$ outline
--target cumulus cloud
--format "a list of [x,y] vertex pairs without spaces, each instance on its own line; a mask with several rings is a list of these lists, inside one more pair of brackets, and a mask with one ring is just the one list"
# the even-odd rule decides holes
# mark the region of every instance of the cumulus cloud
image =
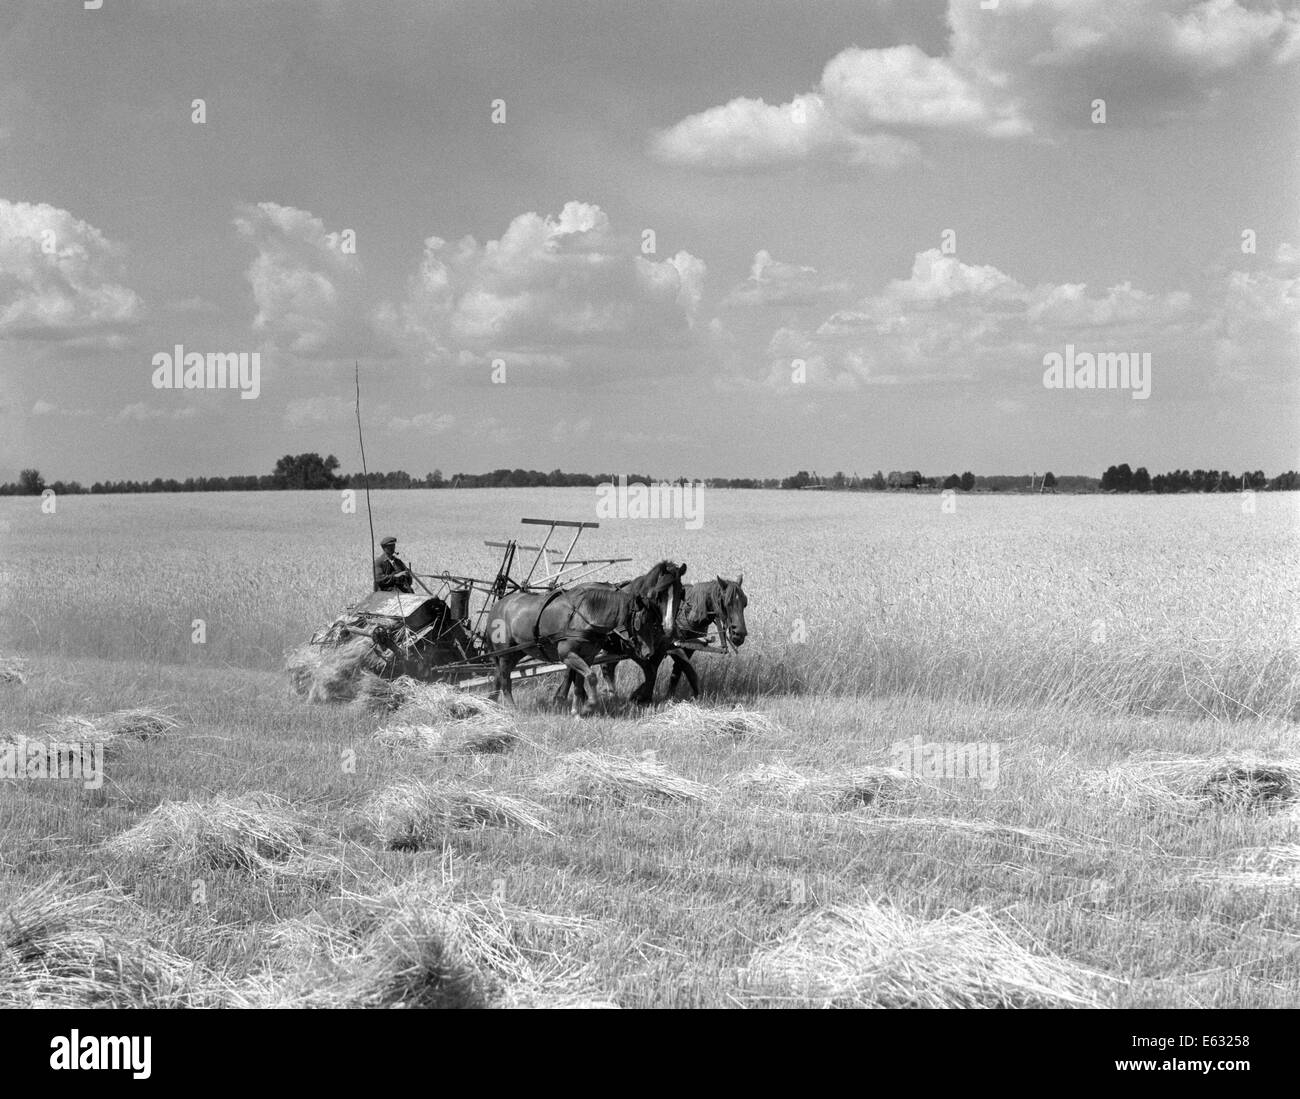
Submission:
[[327,231],[322,220],[308,212],[270,202],[241,206],[233,223],[240,237],[254,247],[257,253],[246,273],[257,309],[253,324],[256,331],[263,333],[274,346],[306,358],[345,358],[373,350],[371,317],[363,299],[360,265],[342,231]]
[[481,245],[471,236],[451,245],[440,237],[428,237],[419,269],[411,279],[404,302],[384,310],[385,323],[394,334],[415,341],[427,361],[470,367],[499,357],[512,366],[564,369],[577,351],[595,348],[650,348],[680,345],[691,336],[703,289],[705,263],[683,250],[660,262],[641,256],[636,239],[613,231],[606,214],[598,206],[569,201],[557,217],[525,212],[514,219],[500,238]]
[[776,260],[766,249],[756,252],[748,279],[733,288],[722,303],[723,307],[757,306],[792,307],[812,305],[847,290],[846,283],[828,283],[818,278],[816,268]]
[[1090,125],[1093,99],[1107,100],[1107,123],[1120,126],[1158,122],[1192,112],[1219,94],[1237,76],[1254,68],[1293,61],[1300,52],[1300,11],[1227,0],[1005,0],[986,10],[975,0],[949,0],[950,38],[946,54],[931,57],[914,45],[845,49],[828,62],[816,87],[779,106],[743,97],[689,116],[651,137],[650,152],[664,162],[714,170],[759,169],[816,161],[894,167],[918,155],[917,136],[936,130],[969,132],[995,138],[1015,138],[1064,127]]
[[910,277],[890,281],[881,291],[865,296],[851,308],[837,310],[815,325],[778,327],[765,347],[766,383],[778,389],[793,385],[792,364],[801,363],[804,385],[839,387],[965,380],[996,375],[1032,376],[1044,353],[1074,341],[1126,351],[1136,335],[1148,342],[1192,331],[1197,314],[1191,295],[1181,290],[1154,294],[1123,283],[1092,294],[1084,284],[1042,284],[1030,287],[990,265],[969,264],[933,249],[916,254]]
[[815,93],[797,97],[787,104],[769,105],[763,99],[741,98],[687,117],[651,138],[650,154],[667,163],[718,170],[744,170],[786,166],[818,159],[848,165],[866,165],[889,169],[916,158],[921,150],[913,140],[886,133],[858,134],[833,112],[823,95]]
[[1216,96],[1237,76],[1252,69],[1292,61],[1300,50],[1300,12],[1291,7],[1224,0],[1152,0],[1138,4],[1125,0],[1004,0],[992,11],[981,10],[976,3],[951,0],[947,14],[952,31],[950,53],[954,64],[988,84],[999,84],[1042,125],[1090,125],[1090,103],[1095,97],[1107,100],[1107,125],[1147,124],[1190,113]]
[[43,203],[33,204],[0,200],[0,338],[93,341],[116,336],[139,321],[143,310],[138,294],[122,283],[122,249],[93,226],[64,210]]
[[1300,358],[1300,249],[1284,242],[1278,248],[1272,262],[1255,271],[1233,271],[1228,273],[1222,297],[1209,312],[1205,332],[1213,344],[1215,361],[1225,381],[1237,383],[1259,375],[1271,381],[1295,383],[1296,363]]

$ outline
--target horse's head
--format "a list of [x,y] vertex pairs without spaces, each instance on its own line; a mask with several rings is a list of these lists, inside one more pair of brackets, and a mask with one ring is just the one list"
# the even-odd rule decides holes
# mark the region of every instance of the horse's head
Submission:
[[648,660],[652,658],[662,643],[664,636],[664,625],[662,612],[658,603],[644,596],[636,595],[631,597],[627,614],[627,631],[633,654],[640,659]]
[[733,646],[738,647],[743,644],[747,636],[747,629],[744,612],[747,602],[747,597],[743,590],[743,573],[734,581],[729,581],[717,576],[718,598],[718,627],[720,631],[725,627],[727,638]]
[[678,611],[682,605],[685,595],[685,590],[682,580],[687,568],[685,563],[678,564],[668,560],[663,560],[654,566],[645,576],[643,595],[657,604],[666,627],[671,630]]

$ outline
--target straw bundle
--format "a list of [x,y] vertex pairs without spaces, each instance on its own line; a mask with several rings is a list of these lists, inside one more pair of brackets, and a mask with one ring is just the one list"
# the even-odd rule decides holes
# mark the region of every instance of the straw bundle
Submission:
[[252,793],[233,798],[218,796],[207,801],[170,802],[162,804],[134,826],[106,842],[105,851],[112,856],[160,866],[188,866],[214,870],[235,869],[258,873],[290,870],[308,857],[307,844],[315,835],[305,819],[280,798],[266,793]]
[[441,846],[448,833],[454,830],[488,826],[521,828],[551,834],[541,815],[541,807],[530,802],[491,791],[445,782],[422,782],[413,780],[395,784],[380,791],[368,801],[363,811],[363,818],[386,848],[397,850],[417,850],[431,846]]
[[752,995],[762,1000],[813,1006],[896,1008],[1085,1007],[1100,1006],[1102,985],[1111,979],[1047,953],[1032,952],[1021,945],[985,911],[949,912],[938,919],[923,919],[869,901],[862,904],[832,908],[806,918],[777,945],[755,956],[746,974]]
[[609,801],[618,804],[636,800],[654,799],[681,802],[700,802],[712,792],[708,787],[676,775],[653,758],[632,759],[601,754],[584,750],[561,756],[553,769],[534,780],[536,788],[549,795],[577,802]]

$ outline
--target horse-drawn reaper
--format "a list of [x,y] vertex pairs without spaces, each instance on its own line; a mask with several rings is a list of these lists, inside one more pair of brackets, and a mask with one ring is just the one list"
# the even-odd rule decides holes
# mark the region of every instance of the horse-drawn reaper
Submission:
[[[647,662],[663,651],[683,601],[682,566],[664,560],[635,581],[616,586],[591,582],[589,576],[628,558],[574,558],[574,551],[582,531],[597,527],[598,523],[526,518],[521,522],[549,528],[539,545],[522,545],[514,540],[485,543],[503,553],[492,580],[445,573],[410,573],[423,592],[377,591],[353,605],[311,639],[313,645],[332,650],[363,640],[356,657],[367,670],[386,679],[406,675],[420,680],[450,682],[470,691],[487,689],[511,702],[514,681],[555,673],[575,678],[574,712],[589,713],[594,702],[587,697],[587,686],[596,692],[596,667],[629,658]],[[566,548],[550,545],[558,529],[574,532]],[[518,577],[520,552],[535,554],[527,571]]]

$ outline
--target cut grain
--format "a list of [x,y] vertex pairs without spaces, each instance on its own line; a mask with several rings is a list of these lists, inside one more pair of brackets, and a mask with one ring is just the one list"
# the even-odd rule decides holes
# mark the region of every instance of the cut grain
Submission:
[[253,872],[289,872],[308,864],[308,845],[315,833],[304,817],[277,796],[258,792],[231,798],[221,795],[207,801],[165,802],[131,828],[106,842],[105,851],[112,856],[138,862],[172,867],[185,866],[216,870],[232,869]]
[[886,797],[897,798],[918,787],[920,782],[910,773],[894,768],[875,766],[848,767],[837,771],[798,771],[782,760],[754,766],[733,777],[729,785],[740,797],[760,801],[772,801],[788,806],[837,811],[850,810],[873,804]]
[[630,759],[583,750],[561,756],[552,769],[533,781],[536,788],[549,795],[581,803],[608,801],[618,804],[636,800],[662,800],[680,802],[701,802],[713,792],[708,787],[684,778],[672,772],[652,757]]
[[1102,1007],[1103,990],[1113,979],[1047,953],[1030,951],[1010,936],[987,911],[949,912],[937,919],[923,919],[869,901],[864,904],[834,907],[806,918],[777,945],[756,955],[747,972],[748,995],[762,1001],[806,1006],[912,1008]]
[[423,782],[411,780],[398,783],[381,790],[368,801],[363,811],[364,818],[380,842],[388,849],[412,851],[441,846],[448,833],[456,830],[488,826],[525,829],[550,834],[550,830],[543,820],[541,807],[532,802],[487,790],[448,782]]

